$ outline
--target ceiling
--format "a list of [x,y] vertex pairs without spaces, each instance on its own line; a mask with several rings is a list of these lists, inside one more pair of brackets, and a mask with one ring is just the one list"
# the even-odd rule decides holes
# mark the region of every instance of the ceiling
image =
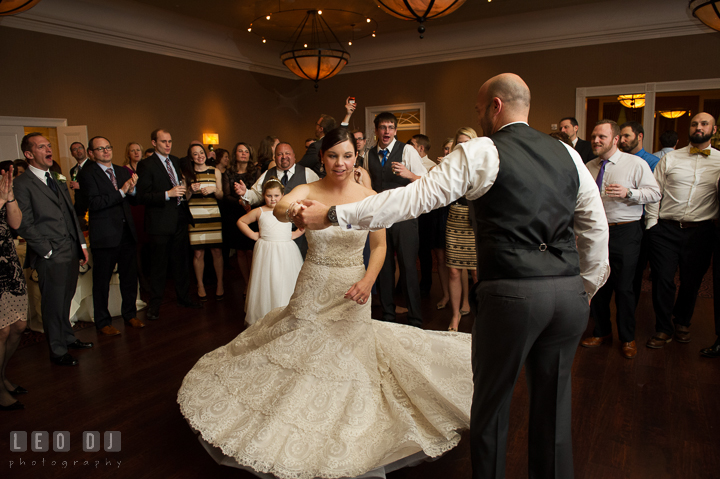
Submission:
[[[203,20],[243,31],[249,36],[247,29],[253,20],[278,11],[293,10],[305,11],[311,9],[340,9],[359,13],[376,21],[378,34],[406,31],[415,34],[418,24],[393,17],[380,9],[374,0],[213,0],[209,1],[187,0],[134,0],[140,3],[189,17]],[[468,0],[458,10],[447,16],[429,21],[425,25],[427,29],[426,35],[431,35],[433,25],[447,25],[474,20],[561,8],[574,8],[584,4],[600,3],[605,0],[491,0]],[[286,33],[291,36],[293,28]],[[331,22],[331,26],[335,31],[335,27]]]

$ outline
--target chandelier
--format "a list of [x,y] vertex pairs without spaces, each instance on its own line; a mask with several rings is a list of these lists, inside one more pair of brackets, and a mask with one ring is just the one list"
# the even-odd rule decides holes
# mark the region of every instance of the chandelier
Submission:
[[688,3],[693,15],[709,27],[720,32],[720,0],[692,0]]
[[396,17],[407,20],[415,20],[419,22],[418,32],[422,40],[425,29],[423,23],[427,20],[441,17],[452,13],[465,3],[465,0],[375,0],[378,5],[386,12]]
[[645,94],[629,94],[625,95],[619,95],[617,99],[624,107],[634,109],[643,108],[645,104]]
[[0,16],[10,15],[14,15],[25,11],[31,8],[37,4],[41,0],[0,0]]

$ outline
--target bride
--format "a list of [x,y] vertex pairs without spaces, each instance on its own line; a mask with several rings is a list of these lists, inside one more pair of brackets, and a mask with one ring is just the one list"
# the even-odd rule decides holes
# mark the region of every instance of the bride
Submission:
[[[307,231],[309,250],[288,306],[274,309],[228,344],[203,356],[186,376],[177,396],[182,413],[217,462],[250,470],[262,477],[299,478],[384,477],[384,473],[429,457],[437,457],[458,444],[461,430],[468,429],[472,391],[470,334],[430,331],[371,319],[370,291],[385,258],[385,230],[370,233],[371,258],[366,272],[362,255],[367,232],[336,227],[317,231]],[[331,130],[323,139],[320,156],[328,176],[319,181],[296,187],[273,210],[280,221],[288,221],[300,210],[299,200],[312,199],[330,205],[355,202],[375,193],[355,182],[354,164],[357,154],[354,139],[345,128]]]

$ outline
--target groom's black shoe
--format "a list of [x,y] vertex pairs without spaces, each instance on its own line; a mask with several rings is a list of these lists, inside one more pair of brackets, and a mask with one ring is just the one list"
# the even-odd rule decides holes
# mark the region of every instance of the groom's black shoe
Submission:
[[74,366],[78,365],[78,361],[72,356],[68,353],[66,353],[62,356],[58,357],[50,357],[50,361],[58,365],[67,366]]
[[711,347],[702,349],[700,352],[701,355],[710,358],[715,358],[720,357],[720,336],[716,341]]
[[72,349],[89,349],[93,347],[93,343],[91,342],[83,342],[77,339],[72,343],[68,345],[67,344],[67,348]]

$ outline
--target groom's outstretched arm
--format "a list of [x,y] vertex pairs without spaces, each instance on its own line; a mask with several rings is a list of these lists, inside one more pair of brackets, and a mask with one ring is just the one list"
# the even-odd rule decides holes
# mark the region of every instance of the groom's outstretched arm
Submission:
[[[347,228],[376,230],[389,227],[394,223],[417,217],[424,213],[449,204],[464,195],[471,200],[479,197],[486,193],[494,183],[499,170],[498,153],[492,141],[487,138],[478,138],[463,144],[449,155],[437,166],[419,180],[405,187],[393,189],[367,198],[361,202],[337,206],[336,211],[339,224]],[[305,202],[305,208],[297,215],[308,229],[320,229],[330,225],[327,215],[328,207],[318,202]]]

